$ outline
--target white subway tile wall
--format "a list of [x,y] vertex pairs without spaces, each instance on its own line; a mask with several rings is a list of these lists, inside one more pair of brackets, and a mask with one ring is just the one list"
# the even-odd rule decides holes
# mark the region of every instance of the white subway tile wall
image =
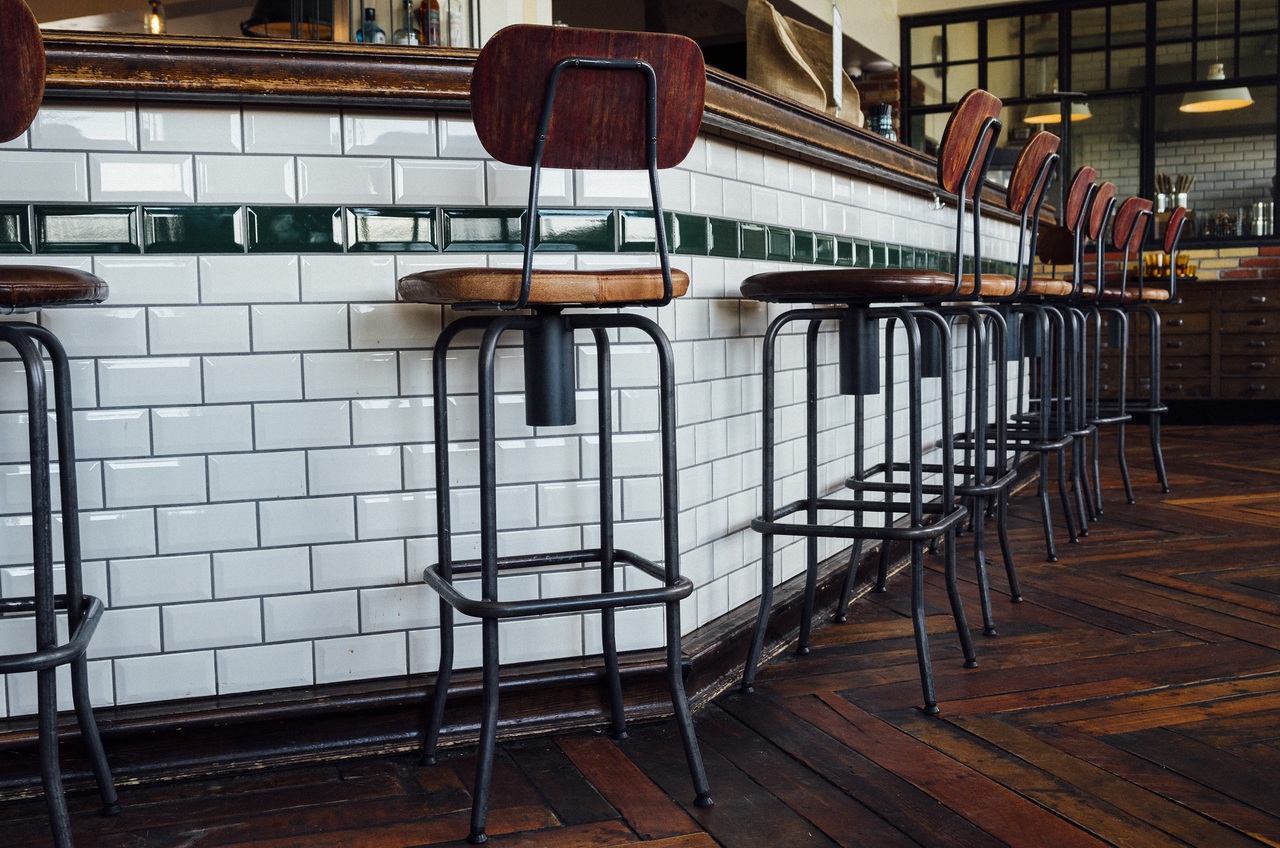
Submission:
[[[436,558],[430,345],[448,315],[436,307],[395,303],[396,276],[443,265],[513,265],[516,254],[339,254],[5,257],[94,269],[112,285],[109,303],[95,308],[46,310],[40,317],[72,352],[87,581],[110,605],[90,651],[94,703],[132,704],[432,671],[438,655],[438,600],[421,584],[421,569]],[[47,108],[29,134],[0,148],[0,202],[30,203],[98,202],[230,205],[301,202],[340,205],[524,205],[526,172],[489,161],[466,116],[94,103]],[[662,310],[646,310],[672,338],[678,375],[681,565],[698,586],[682,612],[686,632],[753,600],[759,592],[759,540],[748,524],[759,508],[760,346],[766,324],[783,309],[738,299],[742,277],[781,266],[775,262],[679,256],[672,263],[692,273],[691,294]],[[661,177],[667,209],[948,251],[951,217],[925,200],[716,138],[705,138],[682,166]],[[579,424],[533,431],[524,425],[520,350],[509,346],[500,350],[498,411],[501,545],[504,554],[594,543],[598,510],[594,350],[579,351]],[[629,333],[615,334],[613,369],[619,543],[660,559],[656,355]],[[21,383],[11,361],[0,373],[0,595],[29,591],[29,518]],[[449,367],[455,514],[455,552],[468,557],[478,549],[474,365],[463,352]],[[598,614],[503,623],[502,657],[512,663],[599,652]],[[585,208],[638,207],[648,202],[644,176],[546,172],[542,180],[547,203]],[[800,487],[801,335],[784,337],[779,491],[790,496]],[[853,401],[834,396],[835,368],[823,368],[823,478],[834,487],[846,474],[835,447],[849,436]],[[576,591],[593,577],[568,568],[558,574],[502,582],[506,598]],[[659,645],[662,609],[640,609],[619,615],[623,649]],[[34,712],[31,681],[12,674],[3,688],[0,716]],[[540,256],[549,266],[591,268],[646,262],[645,255]],[[985,256],[1009,262],[1015,256],[1013,226],[989,224]],[[460,667],[479,664],[478,627],[458,630]],[[803,544],[791,543],[779,552],[779,581],[803,569]]]

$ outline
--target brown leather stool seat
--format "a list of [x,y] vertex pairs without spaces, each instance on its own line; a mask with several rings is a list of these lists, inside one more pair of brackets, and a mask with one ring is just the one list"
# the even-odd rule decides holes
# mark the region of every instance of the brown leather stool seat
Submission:
[[[629,269],[598,271],[570,271],[533,269],[528,306],[551,305],[605,307],[658,301],[663,298],[664,282],[661,271],[654,269]],[[401,299],[406,301],[447,305],[466,304],[482,301],[498,303],[513,302],[519,298],[522,281],[522,269],[486,268],[431,269],[402,278],[397,286]],[[685,296],[689,285],[689,275],[678,269],[671,269],[672,297]]]

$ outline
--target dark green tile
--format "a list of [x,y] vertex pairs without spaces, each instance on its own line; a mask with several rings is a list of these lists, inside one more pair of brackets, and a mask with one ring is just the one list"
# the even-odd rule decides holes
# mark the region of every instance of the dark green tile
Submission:
[[713,256],[731,258],[738,258],[740,249],[739,242],[739,228],[737,222],[729,220],[716,218],[710,218],[708,222],[709,228],[709,253]]
[[652,211],[640,210],[622,210],[619,214],[619,250],[625,252],[656,252],[656,233],[654,228]]
[[31,246],[26,206],[0,206],[0,253],[31,253]]
[[353,252],[380,251],[433,251],[438,250],[435,233],[436,209],[386,208],[347,208],[346,213],[346,228],[348,249]]
[[790,261],[792,257],[792,234],[789,229],[777,227],[766,227],[767,243],[767,258],[771,260]]
[[814,238],[814,250],[815,256],[814,261],[817,263],[830,265],[836,263],[836,240],[834,236],[821,234],[816,234]]
[[888,245],[882,242],[872,242],[870,246],[871,250],[871,257],[870,266],[874,268],[880,269],[889,267],[888,256]]
[[855,244],[855,267],[864,268],[868,268],[872,267],[872,258],[871,246],[869,242],[857,241]]
[[706,256],[709,248],[708,229],[708,221],[706,217],[680,213],[665,213],[669,238],[669,247],[672,252],[687,255]]
[[39,207],[35,208],[38,250],[47,253],[139,253],[137,216],[139,210],[134,206],[89,207],[83,206]]
[[445,251],[521,251],[522,247],[524,210],[516,209],[485,208],[481,209],[443,209],[443,242]]
[[765,227],[757,224],[743,222],[740,226],[741,248],[740,252],[741,258],[762,260],[768,257],[768,235]]
[[887,252],[886,267],[895,268],[903,267],[903,251],[900,245],[887,245]]
[[564,210],[558,209],[541,212],[539,218],[537,250],[552,251],[616,252],[614,213],[608,210]]
[[811,263],[815,261],[814,233],[800,230],[792,230],[792,257],[795,262]]
[[853,266],[855,262],[855,252],[854,243],[851,239],[841,238],[836,238],[836,264],[843,266]]
[[249,232],[250,236],[249,251],[264,253],[299,252],[305,253],[338,252],[342,251],[341,208],[335,207],[280,206],[253,206],[248,209]]
[[143,207],[143,242],[147,253],[239,253],[244,251],[244,229],[240,224],[240,206],[220,206],[216,207]]

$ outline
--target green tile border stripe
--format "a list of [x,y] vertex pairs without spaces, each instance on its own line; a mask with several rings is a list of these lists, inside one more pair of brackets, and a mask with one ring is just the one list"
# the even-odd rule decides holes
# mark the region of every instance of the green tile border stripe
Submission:
[[[388,252],[519,252],[527,211],[516,207],[247,205],[209,206],[68,204],[0,205],[0,254],[132,253],[137,254],[335,253]],[[954,260],[949,252],[715,216],[667,211],[663,224],[672,254],[867,268],[903,267],[952,273]],[[554,207],[540,211],[538,250],[607,253],[648,252],[654,250],[655,234],[650,209]],[[1013,262],[983,259],[985,273],[1013,273]],[[972,256],[965,257],[966,271],[972,266]]]

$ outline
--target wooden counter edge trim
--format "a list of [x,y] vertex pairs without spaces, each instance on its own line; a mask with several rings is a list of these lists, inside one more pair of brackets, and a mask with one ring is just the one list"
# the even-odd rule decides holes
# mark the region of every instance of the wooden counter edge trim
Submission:
[[[362,105],[379,108],[467,109],[471,73],[477,51],[307,42],[256,42],[252,40],[169,37],[151,40],[130,36],[50,31],[44,34],[47,56],[46,96],[54,99],[115,97],[276,103],[301,106]],[[933,158],[822,114],[718,70],[709,69],[704,131],[922,197],[930,197],[936,192]],[[983,194],[987,214],[1007,221],[1013,218],[1003,207],[1003,190],[989,183]],[[368,61],[376,48],[377,61]]]

